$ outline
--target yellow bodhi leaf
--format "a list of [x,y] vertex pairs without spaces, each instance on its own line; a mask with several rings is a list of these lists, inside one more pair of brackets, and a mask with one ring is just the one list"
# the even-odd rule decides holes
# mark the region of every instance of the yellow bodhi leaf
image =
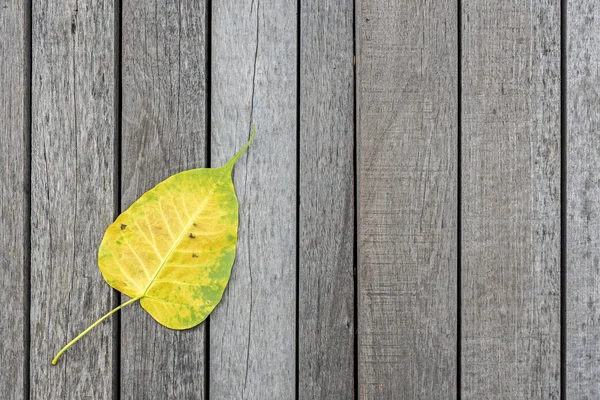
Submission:
[[203,168],[186,171],[173,175],[144,194],[136,201],[111,224],[106,231],[98,252],[99,268],[108,284],[131,298],[98,320],[63,348],[51,363],[56,364],[60,356],[74,343],[94,327],[119,309],[138,300],[143,308],[157,321],[168,328],[181,330],[193,327],[204,321],[221,299],[229,279],[235,256],[238,226],[238,203],[231,176],[234,164],[252,142],[255,132],[254,128],[250,141],[228,162],[220,168]]

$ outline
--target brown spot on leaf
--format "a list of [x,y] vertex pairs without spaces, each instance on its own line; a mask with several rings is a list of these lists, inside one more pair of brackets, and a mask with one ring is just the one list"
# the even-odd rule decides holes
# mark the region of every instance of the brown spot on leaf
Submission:
[[192,253],[192,258],[198,258],[198,256],[194,253]]
[[196,236],[192,233],[189,233],[188,237],[191,239],[194,239],[195,237]]
[[195,223],[192,224],[194,225],[192,226],[197,227],[197,224]]
[[127,226],[128,225],[122,224],[120,226],[121,231],[122,230],[124,230]]

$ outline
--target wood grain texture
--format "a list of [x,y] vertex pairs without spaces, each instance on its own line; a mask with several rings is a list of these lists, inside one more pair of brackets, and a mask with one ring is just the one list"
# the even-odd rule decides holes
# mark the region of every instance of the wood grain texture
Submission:
[[97,266],[97,249],[105,229],[112,221],[114,214],[114,102],[114,3],[88,0],[66,1],[33,1],[32,21],[33,37],[32,100],[31,305],[31,372],[30,393],[32,399],[64,399],[76,396],[80,398],[107,399],[112,395],[113,342],[111,326],[115,320],[107,321],[96,328],[67,352],[56,367],[49,363],[58,350],[111,308],[111,289],[103,280]]
[[457,18],[455,1],[404,0],[401,6],[394,0],[362,0],[357,18],[360,25],[358,69],[359,146],[358,227],[359,262],[358,295],[359,398],[402,399],[451,399],[456,397],[457,285],[457,83]]
[[[205,2],[186,0],[178,2],[164,2],[156,0],[123,3],[122,154],[122,209],[124,210],[146,191],[171,175],[184,170],[206,166],[206,13]],[[205,397],[205,323],[186,331],[171,330],[159,324],[137,304],[122,311],[121,399],[201,399]]]
[[349,0],[342,1],[302,0],[300,7],[301,16],[300,59],[300,157],[299,252],[298,375],[298,399],[352,399],[354,395],[354,247],[354,168],[353,163],[354,141],[353,120],[354,114],[353,19],[353,2]]
[[295,397],[296,339],[296,230],[297,74],[297,12],[295,3],[261,0],[226,0],[213,2],[212,23],[211,165],[219,166],[228,160],[248,139],[252,123],[258,127],[255,141],[234,168],[234,180],[240,205],[240,220],[237,253],[231,279],[222,301],[210,317],[210,399],[291,399]]
[[600,73],[597,68],[600,63],[599,41],[600,33],[600,4],[592,0],[569,0],[567,4],[566,79],[567,169],[567,260],[566,266],[567,288],[566,294],[567,312],[566,394],[568,399],[600,399],[600,201],[600,115],[599,111],[600,95],[598,88],[600,84]]
[[492,2],[463,0],[462,31],[462,177],[462,399],[558,399],[560,395],[560,55],[560,3],[545,0]]
[[25,100],[26,88],[29,84],[26,80],[26,69],[24,31],[24,1],[3,2],[3,8],[0,12],[0,174],[2,181],[0,188],[0,220],[4,228],[0,232],[0,272],[0,334],[3,338],[0,342],[0,387],[6,399],[24,399],[24,370],[26,350],[24,339],[25,310],[28,306],[25,296],[25,286],[29,285],[25,271],[25,235],[27,231],[25,215],[30,213],[26,206],[26,183],[29,179],[26,166],[30,155],[25,153],[27,132],[25,124],[26,106]]

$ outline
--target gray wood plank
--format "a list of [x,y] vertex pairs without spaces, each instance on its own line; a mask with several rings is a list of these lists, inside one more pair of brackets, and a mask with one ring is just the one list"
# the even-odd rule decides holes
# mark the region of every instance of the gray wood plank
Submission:
[[24,366],[26,351],[24,339],[24,318],[26,306],[25,287],[30,283],[26,281],[25,266],[25,253],[26,216],[30,212],[26,207],[26,183],[29,179],[26,166],[30,154],[25,154],[27,133],[25,123],[25,98],[27,82],[26,77],[24,30],[24,1],[12,1],[4,3],[0,16],[0,173],[2,185],[0,192],[0,219],[4,228],[0,232],[0,271],[0,333],[2,339],[0,343],[0,386],[7,399],[24,399]]
[[115,128],[114,105],[114,12],[112,2],[107,3],[84,0],[60,1],[43,1],[33,0],[32,134],[31,273],[31,372],[30,393],[32,399],[64,399],[73,397],[101,399],[112,398],[113,345],[112,330],[113,319],[101,324],[63,355],[56,367],[49,363],[59,349],[111,308],[112,291],[102,278],[97,266],[97,249],[105,229],[114,218],[114,132]]
[[456,399],[457,283],[457,91],[457,21],[456,2],[448,0],[436,1],[407,0],[400,3],[393,0],[361,0],[357,16],[359,26],[358,79],[358,143],[359,149],[358,184],[358,275],[358,368],[359,398],[404,399]]
[[597,22],[600,17],[600,4],[592,0],[570,0],[567,4],[566,26],[567,30],[566,53],[566,78],[567,170],[567,226],[566,301],[567,305],[566,382],[566,394],[568,399],[600,399],[600,260],[600,142],[599,138],[600,118],[599,108],[600,96],[598,89],[600,78],[598,67],[600,61],[599,48],[600,27]]
[[210,399],[291,399],[295,397],[296,311],[296,185],[297,87],[297,15],[296,3],[260,0],[226,0],[213,2],[212,19],[211,164],[218,167],[228,160],[248,139],[252,123],[258,126],[255,142],[234,168],[234,180],[240,205],[240,219],[237,255],[230,282],[221,303],[210,316]]
[[462,243],[462,399],[558,399],[560,395],[560,37],[560,4],[546,0],[489,2],[463,0],[462,21]]
[[298,317],[299,375],[298,395],[300,399],[352,399],[354,395],[354,264],[354,176],[353,157],[354,147],[353,116],[354,69],[353,64],[353,0],[303,0],[301,4],[300,71],[300,175],[299,188],[301,201],[299,205],[299,313]]
[[[123,25],[122,170],[122,209],[124,210],[146,191],[173,174],[185,170],[206,166],[206,3],[190,0],[171,2],[144,0],[123,3]],[[159,324],[137,304],[123,310],[122,320],[121,395],[122,399],[201,399],[205,397],[205,323],[186,331],[171,330]]]

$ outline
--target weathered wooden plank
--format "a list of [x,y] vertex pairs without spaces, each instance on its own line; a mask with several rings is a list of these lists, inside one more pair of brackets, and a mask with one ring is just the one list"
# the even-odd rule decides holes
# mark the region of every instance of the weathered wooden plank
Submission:
[[25,261],[25,243],[28,227],[25,226],[29,210],[26,206],[26,187],[29,155],[26,151],[26,138],[29,134],[26,130],[25,117],[29,113],[25,110],[28,81],[26,81],[27,71],[24,35],[24,1],[12,1],[4,3],[0,16],[0,174],[2,178],[2,187],[0,191],[0,219],[4,228],[0,232],[0,271],[0,334],[3,338],[0,342],[0,386],[4,394],[15,400],[24,398],[24,368],[26,351],[24,338],[26,305],[25,289],[28,284]]
[[31,277],[31,399],[84,398],[107,399],[112,395],[113,342],[111,326],[114,320],[103,323],[70,349],[55,367],[49,363],[59,349],[111,308],[112,291],[102,278],[97,266],[97,249],[105,229],[114,218],[114,133],[115,129],[114,104],[114,16],[113,3],[84,0],[60,1],[43,1],[33,0],[32,128]]
[[560,14],[559,3],[545,0],[489,2],[463,0],[462,24],[462,203],[462,399],[558,399],[560,395]]
[[393,0],[362,0],[357,17],[359,25],[358,91],[359,129],[358,243],[359,247],[358,296],[359,397],[390,399],[451,399],[456,397],[457,285],[457,95],[457,16],[455,0],[432,1],[408,0],[400,4]]
[[[123,211],[143,193],[172,174],[185,170],[206,166],[206,11],[205,2],[189,0],[170,2],[144,0],[123,3],[123,35],[122,172],[122,205]],[[205,324],[186,331],[174,331],[160,325],[137,304],[123,311],[122,321],[121,398],[128,399],[200,399],[205,398]]]
[[258,126],[255,142],[237,164],[233,173],[240,206],[239,236],[236,259],[231,279],[222,301],[210,317],[210,399],[290,399],[295,397],[296,285],[296,206],[297,67],[297,10],[294,2],[228,0],[213,2],[212,27],[211,164],[216,167],[225,163],[248,138],[252,123]]
[[299,189],[301,201],[299,205],[299,294],[298,336],[299,358],[298,395],[300,399],[352,399],[354,391],[354,264],[354,171],[353,162],[354,142],[353,121],[354,113],[353,20],[353,0],[336,1],[303,0],[301,4],[300,71],[300,172]]
[[592,0],[571,0],[567,2],[566,27],[567,31],[566,50],[566,120],[567,200],[566,299],[567,309],[566,342],[566,395],[568,399],[591,399],[600,398],[600,275],[600,139],[599,133],[600,123],[600,94],[597,89],[600,84],[600,48],[598,40],[600,36],[600,4]]

